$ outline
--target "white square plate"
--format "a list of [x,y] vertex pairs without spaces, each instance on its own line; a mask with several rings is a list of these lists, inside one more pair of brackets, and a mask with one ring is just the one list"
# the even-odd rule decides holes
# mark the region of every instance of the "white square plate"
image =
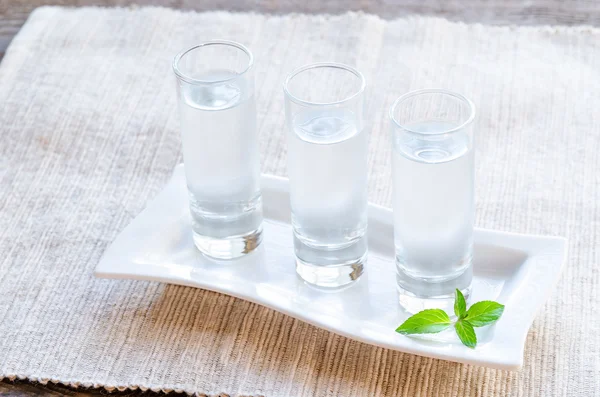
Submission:
[[339,292],[324,292],[308,286],[296,275],[290,218],[288,182],[284,179],[265,175],[261,180],[265,215],[263,244],[257,251],[241,259],[228,262],[218,262],[201,255],[193,246],[184,171],[180,164],[165,188],[143,212],[136,217],[107,249],[95,270],[95,276],[105,278],[149,280],[201,288],[227,294],[263,305],[330,331],[362,342],[418,355],[503,369],[516,369],[521,367],[526,336],[536,312],[552,292],[566,257],[566,240],[562,238],[523,235],[480,229],[475,230],[473,302],[486,299],[496,300],[506,305],[504,315],[494,326],[477,329],[479,343],[475,350],[463,346],[451,330],[417,339],[397,334],[394,329],[409,316],[399,306],[396,293],[392,216],[391,210],[373,205],[369,209],[369,253],[365,275],[354,285]]

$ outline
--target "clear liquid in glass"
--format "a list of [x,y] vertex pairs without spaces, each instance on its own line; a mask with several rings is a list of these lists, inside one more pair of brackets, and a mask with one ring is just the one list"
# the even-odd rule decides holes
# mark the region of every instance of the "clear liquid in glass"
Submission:
[[288,169],[290,180],[292,215],[298,270],[306,280],[322,286],[328,286],[327,278],[331,278],[331,286],[341,283],[340,278],[360,276],[367,251],[366,235],[367,219],[367,132],[357,127],[358,123],[353,112],[342,109],[329,110],[308,110],[295,115],[289,139],[288,158]]
[[[195,243],[201,251],[218,258],[227,259],[249,252],[259,244],[262,218],[262,204],[259,183],[260,169],[254,97],[246,95],[243,88],[235,82],[209,85],[189,85],[181,87],[182,99],[180,105],[183,152]],[[215,71],[199,78],[208,81],[224,80],[236,75],[232,72]]]
[[411,130],[423,133],[422,135],[395,132],[393,137],[394,219],[394,235],[399,288],[416,296],[426,297],[452,295],[455,288],[464,289],[470,286],[472,275],[472,258],[474,211],[474,155],[469,135],[459,130],[449,134],[431,135],[426,133],[450,129],[457,126],[450,123],[436,122],[421,122],[408,126]]

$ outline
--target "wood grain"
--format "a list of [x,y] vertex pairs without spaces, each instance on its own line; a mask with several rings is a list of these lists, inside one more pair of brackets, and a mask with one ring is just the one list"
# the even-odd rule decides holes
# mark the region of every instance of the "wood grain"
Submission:
[[[71,388],[58,384],[48,383],[46,386],[39,383],[23,381],[5,381],[0,383],[0,397],[44,396],[71,396],[75,397],[104,396],[108,395],[115,396],[156,396],[165,393],[157,393],[149,391],[143,392],[138,390],[134,391],[114,392],[110,393],[104,389],[84,389],[86,388],[76,389]],[[180,394],[172,393],[173,396],[184,395]]]
[[[492,1],[478,0],[336,0],[329,1],[317,0],[141,0],[134,1],[127,0],[0,0],[0,59],[2,58],[11,40],[25,22],[30,12],[37,7],[43,5],[86,6],[92,5],[103,6],[157,5],[187,10],[200,11],[214,9],[220,9],[232,11],[251,11],[274,13],[302,12],[307,13],[338,13],[350,10],[361,10],[388,19],[416,13],[427,15],[444,17],[448,19],[493,24],[541,25],[548,24],[574,25],[581,24],[600,26],[600,2],[593,0],[573,0],[568,2],[561,0],[496,0]],[[24,381],[5,381],[0,382],[0,396],[20,397],[25,396],[96,396],[109,394],[106,389],[75,389],[51,383],[46,385]],[[112,392],[110,394],[119,396],[153,396],[161,393],[139,391]]]
[[315,0],[139,0],[0,0],[0,57],[3,55],[11,40],[23,24],[31,11],[40,5],[86,6],[105,6],[156,5],[188,10],[200,11],[214,9],[234,11],[252,11],[272,13],[302,12],[309,13],[338,13],[350,10],[361,10],[388,19],[416,13],[420,14],[444,17],[448,19],[491,24],[511,24],[528,25],[553,24],[574,25],[579,24],[600,25],[600,2],[593,0],[573,0],[568,2],[560,0],[415,0],[333,0],[327,1]]

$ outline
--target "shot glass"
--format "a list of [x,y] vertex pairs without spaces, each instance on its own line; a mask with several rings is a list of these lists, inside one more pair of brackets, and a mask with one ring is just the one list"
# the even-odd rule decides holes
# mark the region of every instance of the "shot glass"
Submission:
[[334,63],[321,63],[304,66],[294,71],[286,78],[284,85],[291,209],[297,274],[308,283],[324,288],[337,288],[357,280],[362,275],[367,255],[367,167],[368,137],[364,122],[364,97],[365,81],[360,72],[346,65]]
[[228,41],[210,41],[193,47],[178,54],[173,61],[173,69],[177,79],[177,90],[184,161],[192,224],[194,243],[201,252],[216,259],[234,259],[252,251],[261,243],[262,229],[262,202],[259,182],[260,174],[260,164],[254,93],[253,58],[251,52],[241,44]]
[[396,100],[390,110],[392,143],[394,237],[398,287],[400,304],[411,313],[428,308],[447,308],[453,305],[455,289],[460,289],[467,299],[471,289],[474,216],[474,146],[472,124],[475,117],[475,107],[471,101],[458,93],[439,89],[427,89],[407,93]]

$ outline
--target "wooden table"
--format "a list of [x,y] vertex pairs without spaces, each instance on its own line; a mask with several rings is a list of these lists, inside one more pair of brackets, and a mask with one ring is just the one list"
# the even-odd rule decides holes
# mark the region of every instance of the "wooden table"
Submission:
[[250,10],[274,13],[300,12],[313,13],[339,13],[349,10],[361,10],[368,13],[376,14],[387,19],[416,13],[443,17],[453,20],[494,24],[518,24],[522,25],[545,24],[562,24],[566,25],[585,24],[600,26],[600,3],[595,0],[415,0],[237,0],[16,0],[0,0],[0,59],[14,36],[22,26],[30,12],[35,8],[42,5],[84,6],[88,5],[111,6],[126,6],[131,4],[144,5],[159,5],[168,7],[201,11],[213,9],[221,9],[233,11],[243,11]]
[[[600,1],[592,0],[409,0],[207,0],[39,0],[0,0],[0,60],[4,55],[6,49],[33,9],[42,5],[84,6],[89,5],[105,6],[154,5],[197,11],[220,9],[232,11],[245,11],[250,10],[269,13],[303,12],[308,13],[339,13],[349,10],[361,10],[388,19],[411,14],[422,14],[475,23],[499,24],[536,25],[552,24],[571,25],[585,24],[600,27]],[[54,384],[44,385],[23,381],[1,381],[0,386],[0,396],[32,396],[39,395],[62,396],[96,396],[109,394],[103,389],[74,389]],[[110,393],[119,396],[157,396],[162,394],[151,392],[132,391]]]

